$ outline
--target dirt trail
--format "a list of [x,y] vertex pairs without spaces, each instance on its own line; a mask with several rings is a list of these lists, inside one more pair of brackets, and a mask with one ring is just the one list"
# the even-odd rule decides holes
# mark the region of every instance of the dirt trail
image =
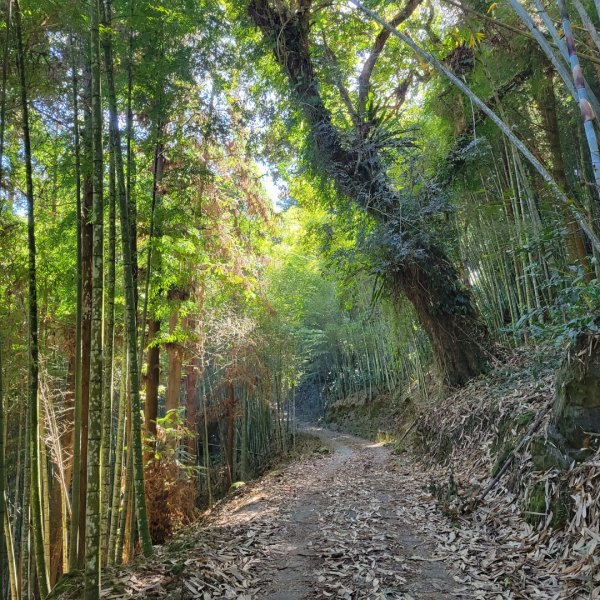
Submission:
[[[434,556],[432,543],[417,533],[399,510],[406,498],[399,460],[381,445],[324,429],[312,427],[307,429],[333,450],[330,455],[313,457],[288,467],[268,485],[264,480],[257,490],[260,494],[247,494],[233,513],[223,512],[214,523],[227,528],[250,525],[254,528],[269,527],[269,541],[261,547],[253,569],[259,576],[252,592],[264,600],[299,600],[317,598],[411,599],[432,600],[451,597],[463,597],[441,561]],[[275,531],[271,529],[275,521],[278,525]]]
[[307,456],[246,486],[222,502],[201,525],[191,528],[149,561],[108,573],[103,583],[102,598],[113,600],[124,598],[183,600],[220,598],[242,600],[301,600],[334,598],[344,600],[433,600],[453,598],[484,598],[469,587],[465,587],[466,579],[435,553],[439,540],[438,529],[442,523],[432,507],[431,497],[424,492],[424,478],[410,459],[391,455],[387,448],[347,435],[313,427],[309,432],[319,437],[333,452]]

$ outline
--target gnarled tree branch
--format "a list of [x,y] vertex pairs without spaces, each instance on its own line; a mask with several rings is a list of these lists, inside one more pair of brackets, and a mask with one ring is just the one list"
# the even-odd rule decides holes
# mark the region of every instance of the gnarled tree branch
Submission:
[[488,344],[486,327],[480,322],[477,310],[442,248],[423,227],[422,212],[416,219],[407,218],[417,203],[394,185],[376,144],[363,140],[359,126],[350,136],[344,135],[335,125],[321,95],[312,60],[310,42],[310,20],[306,12],[293,10],[288,3],[278,0],[248,0],[249,15],[262,32],[289,82],[295,102],[302,111],[308,126],[311,146],[318,160],[314,166],[334,182],[339,193],[372,216],[378,224],[378,238],[375,242],[374,256],[377,266],[375,272],[385,278],[390,292],[396,300],[401,291],[414,307],[421,323],[428,335],[445,380],[452,385],[461,385],[484,370],[486,361],[483,351]]
[[333,68],[333,83],[338,90],[341,98],[355,127],[359,122],[359,118],[354,106],[348,90],[344,85],[338,73],[339,65],[335,54],[327,42],[324,32],[322,32],[322,42],[324,47],[325,53],[329,60]]
[[[358,79],[358,93],[357,112],[360,116],[364,115],[367,100],[370,87],[370,81],[375,65],[381,54],[387,41],[391,34],[390,31],[384,28],[379,33],[372,47],[371,52],[364,65]],[[407,5],[391,19],[390,23],[393,27],[397,27],[410,17],[423,0],[408,0]]]

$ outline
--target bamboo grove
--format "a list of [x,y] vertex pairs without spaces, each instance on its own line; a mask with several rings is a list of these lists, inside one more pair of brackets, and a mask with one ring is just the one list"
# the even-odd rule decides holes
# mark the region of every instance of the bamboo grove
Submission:
[[412,393],[427,399],[433,378],[455,387],[484,372],[505,346],[550,344],[559,352],[581,329],[595,330],[599,305],[598,142],[600,51],[598,6],[586,0],[487,3],[479,0],[409,0],[405,3],[256,0],[245,2],[118,0],[66,1],[4,0],[0,126],[0,588],[2,597],[20,600],[48,596],[68,574],[83,573],[86,599],[98,598],[102,569],[150,553],[237,482],[253,477],[293,447],[296,416],[316,417],[330,404],[354,397],[393,402]]
[[[129,560],[138,552],[148,555],[178,527],[195,519],[198,508],[221,496],[236,479],[258,473],[288,441],[290,425],[284,422],[284,405],[270,402],[273,394],[286,399],[290,378],[267,363],[255,313],[262,302],[256,283],[272,231],[274,215],[261,185],[258,166],[246,155],[248,132],[242,118],[238,90],[206,67],[218,28],[218,9],[192,5],[94,2],[85,7],[64,3],[38,7],[10,2],[5,8],[2,102],[2,171],[3,302],[3,406],[7,406],[6,461],[2,476],[7,504],[3,519],[2,596],[16,598],[46,597],[63,574],[85,571],[85,598],[98,597],[101,566]],[[235,56],[222,53],[235,70]]]

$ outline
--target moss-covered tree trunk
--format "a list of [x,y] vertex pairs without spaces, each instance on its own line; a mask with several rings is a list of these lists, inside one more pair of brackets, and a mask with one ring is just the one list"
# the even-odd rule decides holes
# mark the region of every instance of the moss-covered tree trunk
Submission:
[[[556,396],[553,419],[559,435],[559,445],[572,457],[578,460],[583,460],[593,455],[600,444],[600,333],[587,331],[579,334],[569,350],[556,376]],[[596,326],[600,326],[600,319],[596,319]]]
[[103,280],[103,254],[104,248],[103,225],[103,147],[101,73],[99,0],[92,0],[90,4],[91,53],[92,123],[91,133],[92,143],[92,171],[93,193],[92,216],[93,240],[91,330],[89,421],[87,459],[85,569],[85,600],[98,600],[100,592],[100,549],[101,527],[100,523],[101,485],[101,463],[103,412]]
[[114,336],[115,312],[116,254],[116,193],[114,153],[111,147],[109,165],[109,204],[108,227],[108,243],[106,263],[107,268],[104,325],[104,345],[102,424],[102,453],[101,462],[102,466],[101,487],[101,527],[102,561],[104,565],[107,561],[110,519],[111,502],[110,478],[111,452],[113,401]]
[[486,362],[486,335],[476,310],[465,289],[460,285],[458,275],[441,251],[429,246],[425,262],[417,260],[400,271],[397,276],[398,289],[405,295],[414,307],[419,321],[429,338],[434,355],[448,383],[452,385],[462,385],[484,370]]
[[[295,102],[302,111],[310,127],[310,142],[318,158],[315,168],[321,170],[334,181],[339,192],[352,200],[383,226],[388,243],[386,276],[393,291],[403,293],[413,305],[428,336],[444,378],[451,385],[460,385],[483,372],[486,366],[487,332],[470,297],[440,245],[420,231],[421,223],[416,227],[402,217],[400,209],[403,199],[388,177],[384,164],[376,150],[363,146],[343,143],[342,136],[322,98],[312,59],[310,44],[311,0],[305,0],[292,7],[287,3],[268,0],[251,0],[248,5],[249,14],[261,31],[288,79]],[[361,139],[360,131],[354,131],[355,139]]]
[[[547,64],[544,69],[542,83],[536,97],[538,109],[542,118],[543,128],[548,144],[551,164],[550,170],[557,183],[565,190],[569,188],[566,177],[566,171],[564,163],[558,118],[558,113],[553,81],[554,72]],[[571,262],[582,264],[586,271],[586,279],[589,281],[591,275],[589,266],[585,241],[577,224],[567,210],[563,208],[563,214],[567,228],[566,248]]]
[[79,119],[78,101],[79,95],[78,67],[77,50],[72,37],[71,42],[73,48],[72,67],[73,136],[74,140],[75,167],[76,239],[76,324],[74,368],[75,368],[74,386],[73,443],[71,473],[71,519],[68,550],[69,558],[69,571],[75,571],[78,566],[78,529],[79,507],[81,430],[82,364],[82,300],[83,296],[82,285],[83,280],[82,269],[82,218]]

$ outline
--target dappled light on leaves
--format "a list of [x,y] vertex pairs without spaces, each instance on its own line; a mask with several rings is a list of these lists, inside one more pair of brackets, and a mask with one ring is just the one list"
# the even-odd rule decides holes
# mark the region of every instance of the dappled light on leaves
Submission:
[[89,2],[7,0],[0,11],[0,594],[10,600],[127,598],[416,600],[420,598],[600,598],[598,461],[600,449],[600,266],[598,119],[600,112],[600,12],[593,0],[480,2],[473,0],[332,0],[95,0]]

